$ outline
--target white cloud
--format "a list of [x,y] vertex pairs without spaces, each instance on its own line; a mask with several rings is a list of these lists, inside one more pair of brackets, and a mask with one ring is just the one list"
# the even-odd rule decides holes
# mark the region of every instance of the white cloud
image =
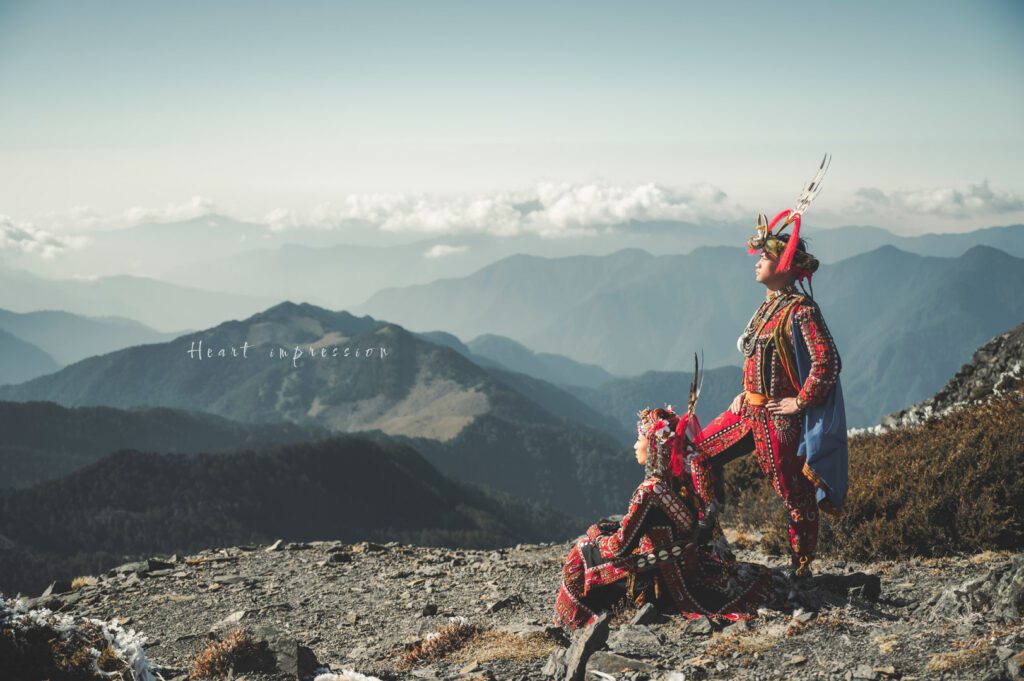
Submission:
[[9,253],[35,255],[45,259],[51,259],[61,254],[66,250],[82,248],[89,242],[88,238],[81,236],[60,236],[36,227],[30,222],[15,223],[11,218],[5,215],[0,215],[0,254]]
[[454,246],[443,244],[438,244],[433,246],[423,254],[425,258],[436,258],[456,254],[463,253],[468,251],[468,247],[464,245]]
[[162,223],[189,220],[218,212],[217,206],[211,199],[200,196],[194,196],[184,203],[169,203],[162,207],[150,208],[139,206],[132,206],[116,214],[104,215],[85,205],[76,206],[66,211],[44,213],[33,216],[33,221],[38,224],[45,224],[49,229],[63,231],[96,231],[122,228],[148,222]]
[[1011,191],[993,191],[987,179],[980,184],[970,185],[965,189],[953,188],[931,188],[908,190],[896,190],[887,192],[877,188],[861,188],[854,194],[857,198],[855,210],[869,213],[890,212],[958,218],[965,218],[1015,212],[1024,210],[1024,196]]
[[349,194],[338,207],[330,203],[318,205],[305,220],[290,209],[278,209],[266,215],[266,221],[274,232],[307,224],[326,229],[334,228],[346,220],[358,220],[374,224],[384,231],[441,234],[481,232],[502,236],[530,233],[551,237],[587,235],[632,221],[671,220],[698,222],[704,220],[729,220],[747,216],[747,212],[729,203],[726,193],[712,185],[702,184],[683,190],[670,189],[653,183],[627,187],[603,184],[541,183],[531,189],[470,196],[448,196],[389,193]]

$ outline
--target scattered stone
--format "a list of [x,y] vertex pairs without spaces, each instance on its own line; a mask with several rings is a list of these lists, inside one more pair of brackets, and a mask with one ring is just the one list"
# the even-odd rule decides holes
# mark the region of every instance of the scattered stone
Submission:
[[230,575],[219,575],[212,577],[212,582],[223,585],[230,585],[242,583],[250,580],[251,578],[235,574]]
[[708,618],[704,616],[688,620],[683,627],[683,633],[687,635],[704,636],[709,636],[714,632],[714,627]]
[[592,653],[604,645],[608,638],[611,618],[611,613],[605,612],[596,618],[592,624],[574,633],[572,641],[565,655],[565,662],[566,672],[564,677],[565,681],[583,681],[585,674],[587,662]]
[[218,638],[221,637],[231,630],[238,627],[240,623],[250,611],[246,610],[240,610],[233,612],[223,619],[213,624],[210,628],[210,634]]
[[606,651],[594,651],[586,665],[586,671],[595,671],[613,675],[617,675],[632,671],[647,672],[653,672],[658,669],[651,664]]
[[328,556],[327,562],[333,564],[351,563],[352,559],[351,554],[343,552],[331,552]]
[[794,621],[800,624],[808,624],[816,615],[816,613],[808,611],[804,611],[803,609],[796,609],[793,614],[793,621]]
[[312,650],[298,643],[291,635],[271,627],[263,626],[256,626],[248,629],[258,641],[266,641],[268,648],[274,656],[278,670],[298,680],[303,681],[312,677],[314,671],[321,666]]
[[387,550],[383,545],[371,542],[361,542],[352,546],[352,553],[356,554],[375,553],[383,552]]
[[644,625],[623,625],[609,636],[607,643],[609,649],[615,652],[643,656],[657,656],[662,650],[664,643],[664,638]]
[[858,665],[853,671],[852,679],[862,679],[868,681],[877,681],[878,677],[878,673],[870,666],[866,665]]
[[630,623],[634,625],[651,624],[663,623],[666,619],[663,615],[659,613],[653,603],[645,603],[638,611],[632,619]]
[[436,604],[430,603],[424,606],[421,612],[422,616],[432,616],[437,614],[438,608]]
[[492,614],[508,608],[522,605],[523,601],[521,597],[513,594],[513,595],[506,597],[490,603],[486,607],[486,611]]
[[272,544],[268,546],[265,550],[267,552],[275,552],[281,550],[284,543],[282,539],[278,539]]
[[751,627],[746,620],[738,620],[723,629],[723,633],[734,635],[749,631]]
[[566,675],[566,648],[557,648],[549,655],[541,672],[546,678],[557,679],[563,679]]
[[793,654],[786,662],[787,665],[792,666],[796,666],[801,665],[807,662],[807,658],[805,656],[798,654]]

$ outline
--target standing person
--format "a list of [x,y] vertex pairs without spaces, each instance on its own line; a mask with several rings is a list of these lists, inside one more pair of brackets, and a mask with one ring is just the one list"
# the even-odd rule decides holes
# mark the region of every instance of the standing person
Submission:
[[[809,577],[818,542],[819,511],[838,512],[847,492],[847,446],[845,416],[840,381],[841,358],[818,305],[813,301],[810,279],[819,266],[800,237],[800,216],[816,195],[827,165],[824,159],[815,178],[805,187],[795,209],[781,211],[770,223],[758,217],[757,234],[748,241],[749,253],[761,255],[755,267],[755,280],[765,286],[766,296],[736,343],[744,358],[742,388],[727,411],[711,421],[695,440],[697,455],[692,462],[693,485],[706,505],[700,523],[702,539],[706,540],[724,503],[721,481],[721,466],[741,455],[755,451],[761,469],[789,511],[789,534],[793,574],[798,577]],[[790,234],[780,233],[791,223],[795,226]],[[797,284],[807,280],[807,288],[798,291]],[[772,230],[785,217],[777,233]]]

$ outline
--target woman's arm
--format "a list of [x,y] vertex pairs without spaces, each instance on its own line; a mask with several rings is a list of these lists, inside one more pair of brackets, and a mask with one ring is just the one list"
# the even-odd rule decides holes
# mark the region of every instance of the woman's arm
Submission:
[[811,363],[810,371],[801,388],[797,398],[800,406],[823,403],[837,381],[841,367],[841,361],[834,341],[816,305],[812,304],[802,304],[794,311],[793,316],[796,328],[801,335],[810,353]]

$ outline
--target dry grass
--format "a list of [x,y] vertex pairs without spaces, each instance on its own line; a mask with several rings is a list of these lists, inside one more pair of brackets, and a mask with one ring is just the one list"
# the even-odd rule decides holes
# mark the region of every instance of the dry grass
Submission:
[[398,671],[406,671],[418,665],[427,663],[450,656],[460,649],[481,632],[481,628],[477,625],[470,623],[463,618],[452,618],[447,624],[441,625],[433,632],[424,639],[413,645],[403,654],[397,665]]
[[787,637],[787,627],[780,625],[773,625],[763,628],[757,628],[751,631],[732,633],[714,633],[705,648],[705,654],[715,658],[722,658],[731,656],[735,653],[751,655],[755,653],[760,654],[775,647]]
[[523,635],[518,635],[510,632],[497,630],[487,630],[479,632],[451,657],[454,662],[474,662],[483,663],[495,660],[507,660],[525,662],[547,657],[557,647],[556,642],[546,635],[540,632]]
[[[92,681],[111,680],[126,681],[132,677],[126,662],[106,639],[102,632],[91,623],[83,622],[73,628],[59,632],[48,625],[33,625],[26,627],[0,627],[0,658],[3,668],[0,678],[21,679],[51,679],[55,681]],[[98,674],[94,668],[99,669],[104,675]]]
[[884,634],[873,637],[872,642],[873,643],[878,646],[880,653],[888,655],[893,653],[898,646],[900,641],[900,637],[894,634]]
[[234,629],[222,640],[213,642],[196,656],[189,679],[212,679],[225,678],[230,674],[245,672],[273,671],[275,665],[272,655],[267,648],[265,642],[259,642],[242,629]]
[[[822,516],[818,554],[857,560],[978,553],[977,561],[994,560],[1000,550],[1020,550],[1024,541],[1024,394],[1012,392],[984,405],[968,408],[915,427],[879,435],[857,437],[850,441],[849,473],[850,487],[845,509],[839,517]],[[742,532],[764,531],[759,547],[769,553],[783,553],[788,545],[788,519],[781,501],[762,474],[753,455],[740,458],[726,468],[726,487],[730,506],[723,523]]]
[[76,590],[84,586],[95,586],[98,582],[97,577],[85,575],[87,576],[79,576],[74,578],[71,583],[72,590]]
[[982,655],[986,653],[990,650],[990,646],[984,645],[978,647],[933,654],[925,666],[926,670],[939,673],[956,670],[960,670],[970,666],[976,660]]
[[729,528],[723,528],[723,533],[730,545],[737,549],[743,550],[754,549],[759,545],[762,539],[762,533],[748,527],[739,529]]
[[975,565],[982,565],[988,563],[1000,561],[1007,559],[1010,554],[1008,551],[999,551],[985,550],[969,558],[970,562]]

